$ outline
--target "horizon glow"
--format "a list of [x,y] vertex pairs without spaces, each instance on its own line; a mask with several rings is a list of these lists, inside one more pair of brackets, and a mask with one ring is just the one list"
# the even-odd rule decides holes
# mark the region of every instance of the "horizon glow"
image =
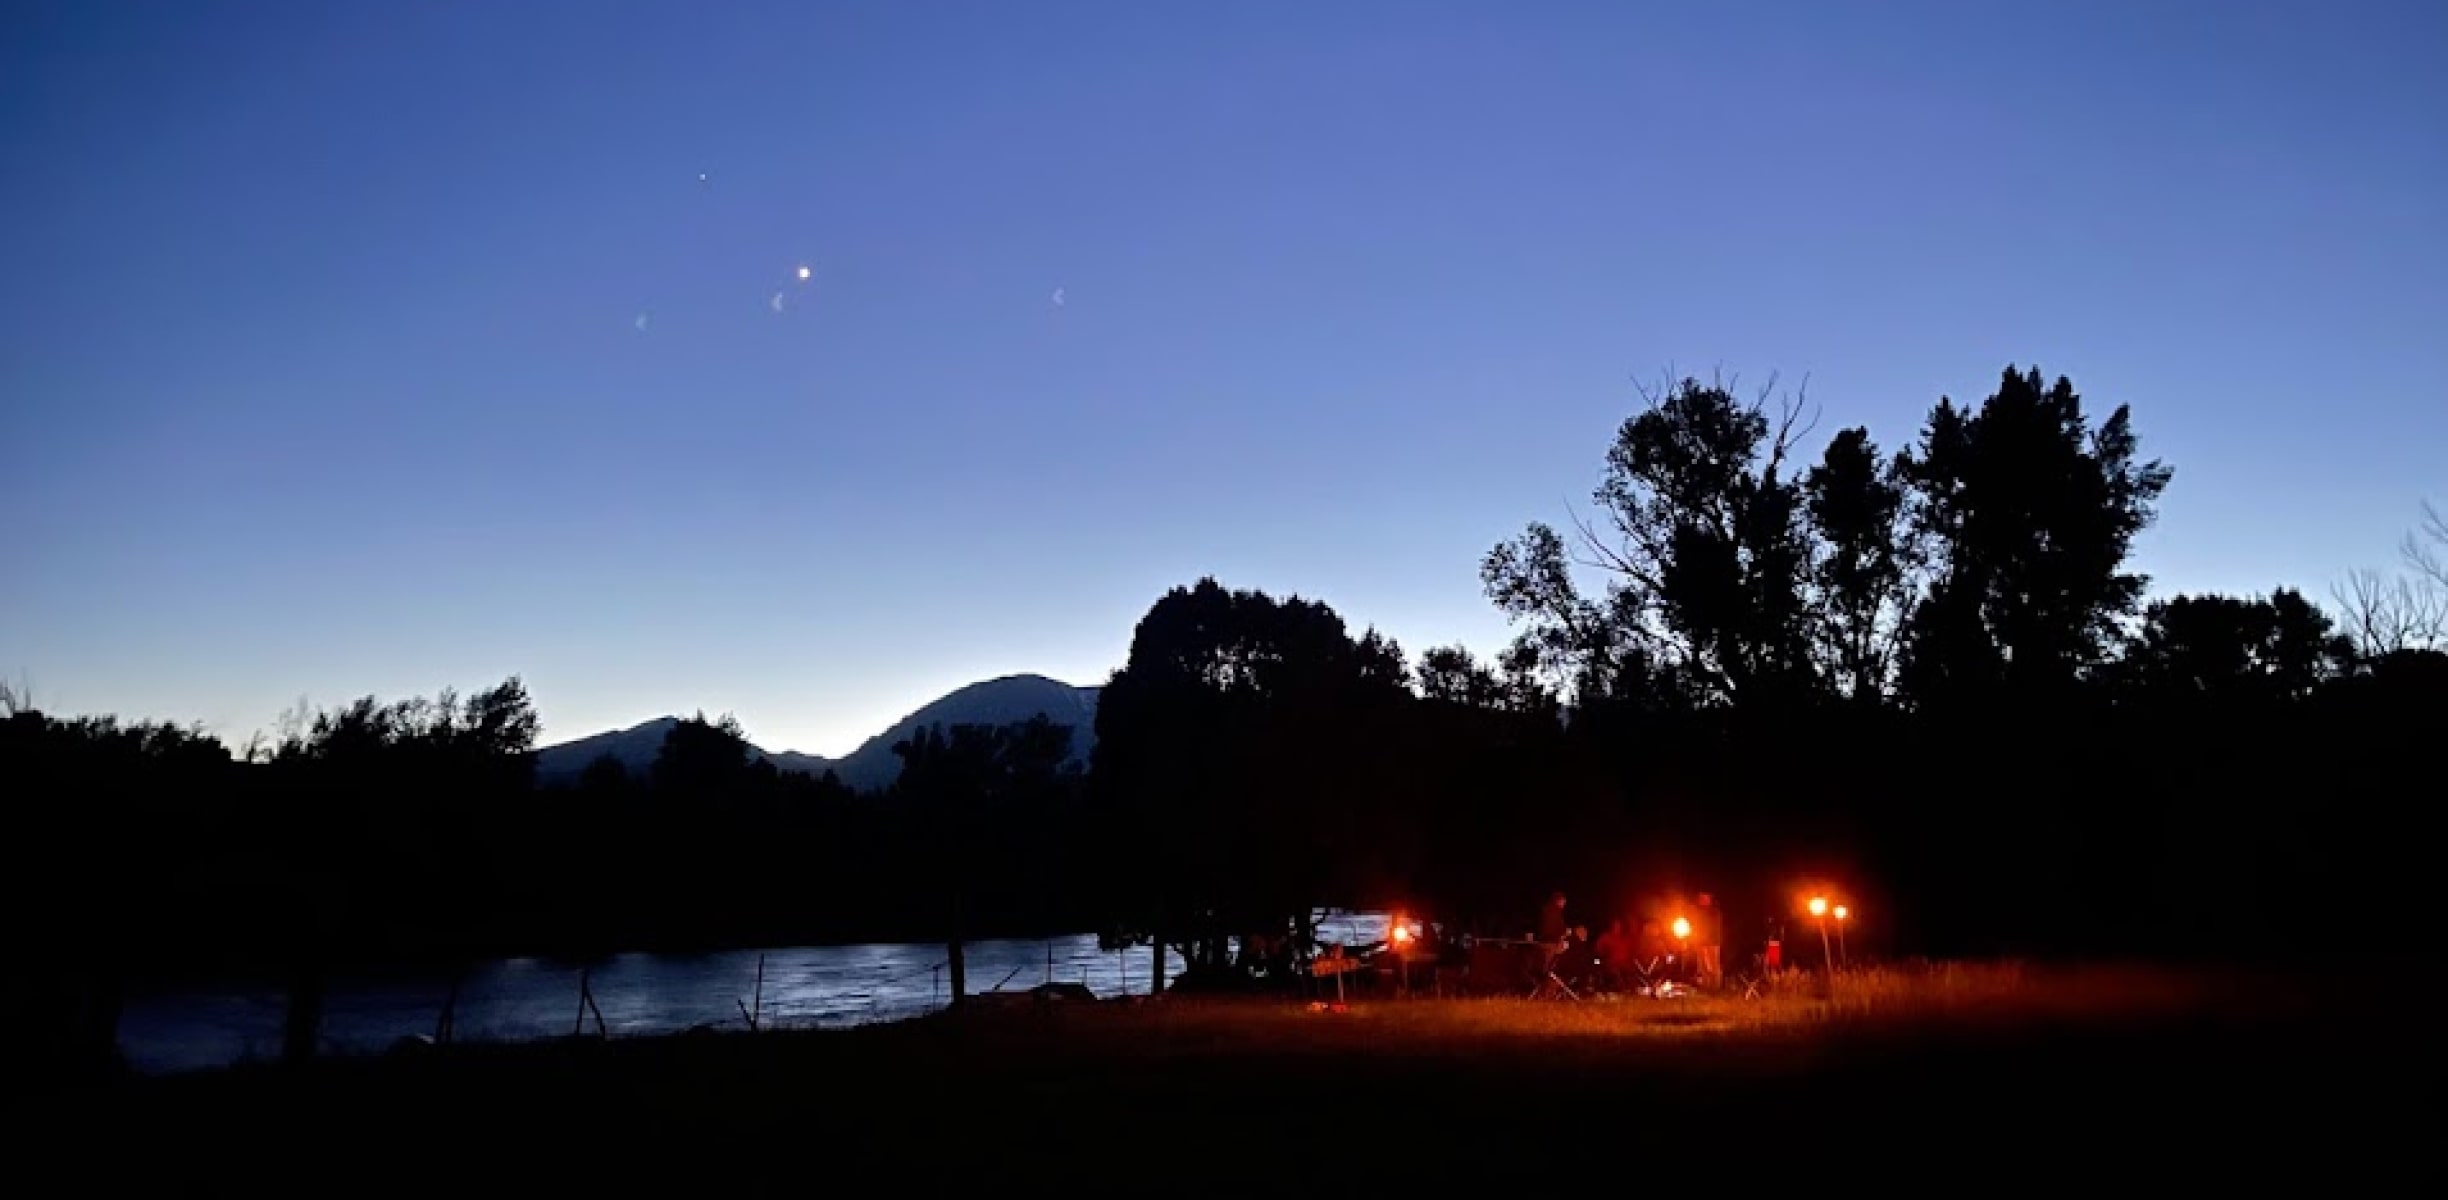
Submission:
[[[1476,580],[1490,545],[1585,502],[1615,428],[1662,372],[1807,382],[1828,433],[1866,423],[1885,452],[1907,444],[1940,394],[1977,403],[2011,362],[2071,376],[2096,416],[2131,402],[2146,453],[2176,468],[2158,523],[2137,546],[2154,591],[2328,592],[2351,569],[2384,567],[2442,485],[2448,314],[2448,83],[2429,60],[2448,32],[2441,5],[2145,7],[2081,0],[2038,13],[1908,0],[1842,11],[1794,0],[1741,11],[1565,3],[1529,20],[1466,4],[1243,5],[1197,14],[1059,1],[938,13],[745,1],[712,18],[685,6],[341,6],[280,0],[231,14],[139,0],[36,4],[0,52],[0,131],[29,169],[0,176],[0,466],[16,510],[0,599],[0,672],[54,711],[198,722],[236,743],[291,705],[468,691],[521,675],[557,742],[680,712],[734,712],[759,746],[835,756],[959,685],[1018,672],[1100,684],[1159,594],[1197,579],[1317,598],[1417,652],[1457,641],[1485,656],[1509,637]],[[2045,76],[1997,70],[2001,45]]]

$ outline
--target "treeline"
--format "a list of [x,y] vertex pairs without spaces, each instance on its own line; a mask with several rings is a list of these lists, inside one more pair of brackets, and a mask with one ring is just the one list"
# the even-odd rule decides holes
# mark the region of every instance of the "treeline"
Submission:
[[1650,394],[1607,449],[1591,509],[1562,531],[1540,522],[1485,556],[1481,580],[1520,636],[1490,661],[1457,646],[1406,657],[1372,631],[1355,636],[1324,606],[1200,583],[1159,600],[1101,701],[1092,788],[1103,826],[1140,850],[1109,876],[1122,932],[1176,943],[1194,962],[1225,971],[1232,937],[1293,925],[1313,902],[1400,904],[1467,925],[1519,934],[1549,888],[1564,888],[1593,925],[1657,896],[1713,891],[1728,912],[1729,961],[1740,962],[1810,879],[1846,889],[1864,918],[1853,932],[1888,952],[2318,957],[2385,944],[2391,927],[2374,919],[2421,877],[2414,831],[2437,796],[2438,745],[2448,726],[2448,526],[2437,514],[2406,544],[2403,576],[2356,575],[2337,620],[2295,591],[2144,601],[2149,581],[2128,564],[2172,471],[2143,455],[2126,407],[2093,422],[2069,381],[2011,369],[1976,407],[1940,400],[1908,446],[1889,453],[1863,427],[1839,430],[1812,454],[1807,402],[1686,379]]
[[1094,910],[1051,869],[1078,828],[1079,771],[1065,768],[1069,731],[1042,720],[1006,729],[933,730],[898,748],[912,765],[896,788],[861,797],[834,778],[781,772],[753,755],[736,721],[699,716],[673,725],[650,769],[636,775],[604,758],[568,787],[536,787],[531,757],[539,719],[516,678],[467,699],[364,700],[301,722],[278,742],[234,755],[214,738],[175,726],[47,717],[21,704],[0,726],[0,754],[21,804],[12,846],[10,924],[20,941],[118,979],[289,969],[302,958],[326,967],[448,963],[473,956],[536,953],[576,956],[635,949],[688,951],[738,944],[941,937],[958,890],[971,898],[966,923],[984,934],[1085,929]]
[[535,786],[536,712],[517,679],[470,697],[356,702],[235,753],[194,729],[47,716],[16,696],[0,729],[0,775],[10,787],[9,930],[68,994],[33,999],[41,1011],[99,1013],[141,975],[654,948],[1101,929],[1116,940],[1173,944],[1206,974],[1231,975],[1237,938],[1294,932],[1319,905],[1396,905],[1512,933],[1559,886],[1595,922],[1660,892],[1708,890],[1721,896],[1736,957],[1806,877],[1837,881],[1859,900],[1862,937],[1894,952],[2304,953],[2385,937],[2376,899],[2408,879],[2448,717],[2448,527],[2436,518],[2408,543],[2402,576],[2356,575],[2333,616],[2295,591],[2145,600],[2148,582],[2128,561],[2172,473],[2142,455],[2126,408],[2093,422],[2069,382],[2011,370],[1978,406],[1939,401],[1910,444],[1890,452],[1856,427],[1811,449],[1804,403],[1687,380],[1659,390],[1618,430],[1589,510],[1494,547],[1480,575],[1520,636],[1492,657],[1449,646],[1416,656],[1317,603],[1197,582],[1158,599],[1101,698],[1091,770],[1066,771],[1060,726],[930,730],[904,745],[901,783],[871,796],[757,761],[728,719],[681,722],[644,773],[601,761],[570,787]]
[[539,719],[517,678],[467,698],[368,699],[293,722],[279,739],[237,752],[193,728],[50,716],[1,691],[0,756],[12,799],[4,930],[30,967],[6,1001],[12,1028],[48,1030],[26,1065],[76,1068],[108,1060],[120,1008],[144,985],[219,975],[280,981],[290,996],[291,1053],[312,1054],[323,992],[342,971],[407,967],[448,972],[479,957],[528,954],[581,958],[627,950],[689,952],[731,946],[941,938],[956,926],[970,937],[1075,931],[1093,926],[1098,909],[1076,869],[1082,785],[1065,728],[1041,719],[1007,728],[930,730],[896,748],[906,767],[894,788],[862,797],[829,775],[784,774],[753,754],[735,721],[699,717],[674,724],[649,770],[633,775],[607,758],[569,787],[537,787],[532,763]]

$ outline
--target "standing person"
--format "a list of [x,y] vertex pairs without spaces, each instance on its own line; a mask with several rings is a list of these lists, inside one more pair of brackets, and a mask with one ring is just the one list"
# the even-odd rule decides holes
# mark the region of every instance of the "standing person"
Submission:
[[1721,946],[1723,934],[1723,918],[1710,893],[1702,892],[1695,897],[1695,912],[1693,935],[1698,961],[1697,968],[1700,986],[1709,990],[1722,986]]
[[1535,938],[1535,978],[1543,982],[1553,976],[1557,965],[1568,946],[1571,928],[1566,918],[1566,895],[1559,890],[1552,893],[1539,915]]
[[1535,940],[1543,945],[1559,946],[1569,939],[1570,926],[1565,917],[1566,895],[1560,890],[1552,893],[1540,913]]

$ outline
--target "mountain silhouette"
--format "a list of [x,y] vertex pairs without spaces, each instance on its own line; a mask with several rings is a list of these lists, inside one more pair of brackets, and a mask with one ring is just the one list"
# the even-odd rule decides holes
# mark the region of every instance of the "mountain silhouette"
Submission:
[[[839,760],[793,751],[770,751],[751,745],[752,756],[772,762],[779,770],[819,775],[831,769],[848,785],[863,792],[883,789],[897,780],[901,765],[891,746],[927,726],[1002,725],[1042,716],[1071,727],[1074,760],[1084,764],[1092,746],[1099,687],[1079,687],[1038,675],[1022,674],[966,685],[924,706],[870,738]],[[536,776],[544,784],[574,781],[594,760],[608,754],[634,773],[642,773],[652,765],[668,731],[682,719],[666,715],[629,727],[540,748],[536,753]]]
[[634,773],[642,773],[653,763],[669,730],[680,723],[680,717],[666,716],[652,719],[627,729],[610,731],[555,745],[538,748],[535,754],[536,777],[540,783],[567,782],[576,779],[594,760],[608,755]]

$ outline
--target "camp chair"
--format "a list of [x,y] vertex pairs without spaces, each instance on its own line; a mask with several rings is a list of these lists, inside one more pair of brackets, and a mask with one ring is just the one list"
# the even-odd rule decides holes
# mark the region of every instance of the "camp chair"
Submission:
[[1742,999],[1760,999],[1768,978],[1764,954],[1754,953],[1747,964],[1738,970],[1734,981],[1740,987]]
[[1539,944],[1536,948],[1540,953],[1538,977],[1530,994],[1530,999],[1567,999],[1577,1001],[1581,998],[1556,970],[1559,960],[1569,947],[1569,942],[1549,944]]
[[1663,956],[1654,956],[1644,959],[1635,956],[1628,964],[1638,990],[1647,991],[1654,988],[1658,972],[1664,961]]

